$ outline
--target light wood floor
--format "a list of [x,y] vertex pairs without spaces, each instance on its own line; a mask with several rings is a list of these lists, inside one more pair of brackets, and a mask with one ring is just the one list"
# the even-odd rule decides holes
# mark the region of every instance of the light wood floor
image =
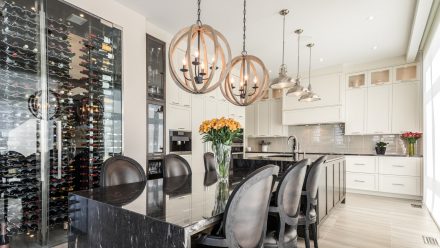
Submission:
[[[421,235],[435,237],[440,243],[440,234],[439,230],[431,218],[427,210],[411,207],[411,203],[416,201],[391,198],[371,196],[355,194],[348,194],[346,203],[334,209],[328,218],[322,225],[320,229],[320,236],[318,242],[320,248],[426,248],[434,248],[438,246],[425,245]],[[299,247],[304,247],[304,243],[301,239]]]
[[[423,241],[422,235],[436,238],[440,243],[440,234],[439,230],[431,218],[427,210],[411,207],[411,203],[416,201],[391,198],[371,196],[356,194],[348,194],[346,204],[342,204],[338,207],[334,209],[328,218],[320,228],[319,248],[434,248],[438,246],[425,245]],[[303,240],[299,240],[299,247],[305,247]],[[62,245],[55,248],[64,248],[68,245]],[[313,248],[313,241],[311,245]]]

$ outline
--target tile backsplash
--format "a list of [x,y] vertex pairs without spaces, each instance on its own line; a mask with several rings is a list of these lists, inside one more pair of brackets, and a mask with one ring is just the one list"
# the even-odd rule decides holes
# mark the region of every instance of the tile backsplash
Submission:
[[[339,153],[370,154],[375,154],[375,149],[374,149],[376,142],[381,141],[388,143],[386,154],[406,154],[406,143],[400,139],[399,135],[355,135],[357,136],[344,135],[344,124],[323,124],[321,125],[295,126],[289,126],[289,135],[295,135],[300,143],[300,151],[310,152]],[[269,152],[291,152],[291,145],[287,144],[287,137],[266,137],[264,138],[248,138],[247,146],[251,147],[252,151],[261,151],[260,141],[264,140],[265,141],[271,142],[268,149]],[[419,140],[417,144],[416,153],[419,154],[423,154],[422,145],[423,141]]]

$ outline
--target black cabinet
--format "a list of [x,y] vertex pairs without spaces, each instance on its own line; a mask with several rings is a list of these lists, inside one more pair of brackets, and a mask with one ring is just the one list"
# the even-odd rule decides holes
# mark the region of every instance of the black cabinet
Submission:
[[330,209],[333,208],[334,204],[334,164],[332,163],[328,163],[326,168],[327,186],[327,213],[329,213]]
[[324,166],[321,176],[318,191],[318,206],[319,222],[321,222],[327,214],[327,182],[326,169]]
[[334,171],[334,205],[335,205],[339,202],[340,198],[340,161],[338,160],[333,163]]

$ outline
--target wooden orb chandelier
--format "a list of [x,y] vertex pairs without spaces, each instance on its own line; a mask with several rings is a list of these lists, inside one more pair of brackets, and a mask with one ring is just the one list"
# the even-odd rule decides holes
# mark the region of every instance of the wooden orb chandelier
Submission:
[[201,0],[198,0],[198,18],[196,24],[192,25],[181,30],[175,35],[170,44],[168,56],[171,76],[175,82],[179,87],[187,92],[195,94],[203,94],[211,91],[218,87],[221,82],[225,79],[226,75],[230,68],[231,57],[231,53],[229,45],[225,37],[219,32],[210,26],[202,23],[200,19],[200,6]]
[[221,84],[221,89],[222,93],[227,100],[233,104],[239,106],[247,106],[260,99],[268,88],[269,84],[269,74],[263,62],[257,57],[252,55],[248,55],[246,49],[246,0],[244,0],[243,21],[243,49],[241,55],[235,57],[231,62],[231,67],[227,75],[223,84]]

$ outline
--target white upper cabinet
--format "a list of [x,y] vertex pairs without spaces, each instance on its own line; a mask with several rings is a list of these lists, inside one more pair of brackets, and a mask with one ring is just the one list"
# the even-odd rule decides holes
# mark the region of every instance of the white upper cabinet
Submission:
[[192,130],[191,111],[191,109],[189,108],[178,106],[176,106],[172,105],[168,107],[167,112],[167,129],[174,130],[183,130],[188,131]]
[[420,79],[420,72],[419,65],[415,63],[414,64],[410,64],[396,67],[394,69],[394,82],[399,83],[399,82],[403,82],[416,81]]
[[[342,104],[342,97],[343,89],[340,78],[340,74],[330,74],[327,75],[312,77],[312,85],[313,91],[321,97],[321,101],[309,102],[302,102],[298,101],[298,97],[294,96],[284,96],[283,101],[283,110],[302,109],[307,108],[311,108],[333,106]],[[302,85],[307,88],[308,82],[308,78],[304,78],[302,81]]]
[[184,107],[188,107],[187,108],[191,107],[191,94],[183,90],[176,85],[175,82],[169,82],[171,83],[167,83],[167,100],[168,104],[173,105]]
[[346,115],[345,134],[352,135],[359,135],[365,133],[365,120],[366,98],[366,94],[367,88],[359,88],[357,89],[351,89],[346,92]]
[[391,109],[391,99],[392,85],[381,85],[379,86],[369,87],[367,90],[367,114],[366,118],[367,122],[366,129],[367,133],[372,134],[387,134],[391,133],[390,123]]
[[257,122],[256,113],[256,105],[255,103],[251,105],[245,107],[246,115],[245,113],[246,125],[245,132],[246,136],[256,136],[256,120]]
[[363,72],[359,73],[357,73],[349,74],[347,77],[347,88],[354,88],[365,87],[367,82],[367,73]]
[[275,99],[270,101],[269,105],[270,105],[269,113],[270,125],[270,135],[273,136],[287,136],[288,134],[288,127],[283,125],[282,122],[282,104],[281,99]]
[[269,107],[269,101],[261,101],[256,103],[257,113],[257,118],[258,122],[257,127],[257,135],[262,137],[271,135],[270,134],[270,128]]
[[393,105],[392,118],[392,133],[401,133],[409,131],[420,131],[421,127],[420,122],[421,116],[420,91],[420,83],[417,81],[413,82],[394,84],[393,86],[392,107]]
[[230,119],[231,118],[232,118],[240,123],[241,126],[244,127],[246,122],[245,117],[246,113],[246,107],[241,106],[237,106],[230,103],[228,103],[229,111],[228,111]]
[[371,71],[370,70],[370,75],[369,77],[370,81],[370,85],[376,85],[387,84],[392,83],[392,68],[385,68],[377,70]]

